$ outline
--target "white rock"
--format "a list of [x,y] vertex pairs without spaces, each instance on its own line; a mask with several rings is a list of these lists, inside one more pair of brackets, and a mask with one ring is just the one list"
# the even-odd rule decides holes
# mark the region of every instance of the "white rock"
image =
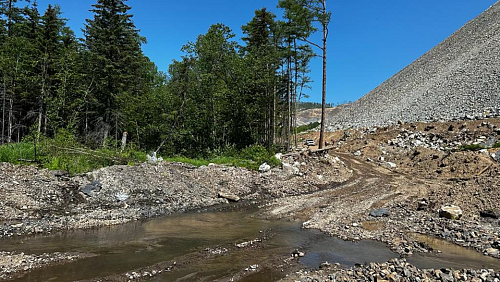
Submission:
[[270,165],[266,164],[268,163],[263,163],[263,164],[259,166],[259,172],[264,173],[270,171],[271,169]]
[[388,168],[395,168],[398,166],[396,164],[391,162],[387,162],[386,165]]
[[460,207],[459,207],[455,205],[450,205],[448,206],[442,206],[440,210],[439,211],[439,216],[442,217],[450,219],[459,219],[462,217],[463,213]]

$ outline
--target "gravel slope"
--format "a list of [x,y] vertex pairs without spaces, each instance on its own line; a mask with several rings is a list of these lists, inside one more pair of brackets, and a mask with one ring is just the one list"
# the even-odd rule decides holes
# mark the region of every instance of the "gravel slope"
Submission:
[[444,41],[382,84],[351,105],[342,108],[336,116],[329,118],[327,124],[330,131],[342,128],[371,126],[392,124],[399,121],[410,122],[415,121],[448,120],[469,116],[500,115],[500,71],[498,67],[500,60],[500,1],[486,11],[468,23]]

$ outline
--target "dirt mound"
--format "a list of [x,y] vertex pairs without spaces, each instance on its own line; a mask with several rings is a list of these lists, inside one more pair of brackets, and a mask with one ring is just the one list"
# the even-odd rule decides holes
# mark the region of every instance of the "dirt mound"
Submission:
[[500,53],[500,1],[473,20],[468,23],[444,41],[382,84],[351,105],[345,107],[334,116],[328,119],[329,130],[343,128],[394,124],[401,120],[405,122],[444,120],[450,120],[456,118],[500,115],[500,88],[497,66],[500,62],[500,57],[496,54]]

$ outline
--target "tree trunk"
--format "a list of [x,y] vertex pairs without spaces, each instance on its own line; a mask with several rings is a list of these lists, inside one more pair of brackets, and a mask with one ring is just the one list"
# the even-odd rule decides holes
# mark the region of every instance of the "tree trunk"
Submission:
[[3,145],[5,141],[5,116],[6,98],[6,87],[5,76],[4,74],[3,81],[3,94],[2,113],[2,130],[1,139],[2,137],[1,144]]
[[291,60],[290,56],[288,56],[287,69],[287,116],[286,137],[286,141],[287,151],[291,150],[290,149],[290,144],[291,124]]
[[298,72],[297,51],[297,47],[296,40],[294,37],[294,55],[295,61],[294,59],[295,67],[294,65],[295,70],[294,85],[294,93],[293,97],[294,107],[293,112],[294,110],[293,119],[294,141],[295,148],[299,147],[298,146],[297,137],[297,100],[298,94],[297,96],[298,78]]
[[8,128],[8,132],[7,143],[11,143],[12,141],[12,131],[13,125],[12,127],[13,117],[13,98],[9,99],[9,104],[10,102],[9,109],[9,115]]
[[[327,42],[328,30],[326,24],[323,24],[323,49],[322,47],[323,55],[323,70],[322,93],[322,106],[321,121],[320,136],[319,145],[319,149],[322,149],[324,146],[324,139],[325,123],[326,101],[326,86],[327,72],[326,74],[327,68]],[[323,13],[326,14],[326,0],[323,0]]]

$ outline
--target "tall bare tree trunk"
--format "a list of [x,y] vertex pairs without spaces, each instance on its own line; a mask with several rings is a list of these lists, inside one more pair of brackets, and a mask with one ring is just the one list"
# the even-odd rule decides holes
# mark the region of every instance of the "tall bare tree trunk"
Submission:
[[5,75],[4,73],[3,80],[3,94],[2,113],[2,130],[1,139],[2,137],[1,144],[3,145],[5,141],[5,117],[6,99],[6,86]]
[[291,90],[292,92],[291,85],[291,59],[289,55],[287,65],[287,108],[288,106],[287,113],[287,118],[286,137],[287,151],[290,150],[290,144],[291,124]]
[[12,126],[13,120],[13,98],[9,99],[9,104],[10,102],[9,108],[9,112],[8,129],[8,133],[7,142],[10,143],[12,142],[12,132],[13,124]]
[[273,92],[273,120],[272,124],[273,128],[273,143],[276,143],[276,95],[277,91],[276,82],[274,83]]
[[297,96],[298,78],[298,72],[297,51],[297,47],[296,40],[294,37],[294,59],[295,57],[294,66],[295,70],[294,85],[294,91],[293,100],[294,106],[293,113],[294,111],[293,118],[294,142],[295,148],[299,147],[298,146],[297,137],[297,100],[298,94]]
[[[324,139],[325,123],[326,101],[326,86],[327,72],[326,74],[327,68],[327,45],[328,29],[326,24],[323,24],[323,49],[322,47],[323,55],[323,71],[322,94],[322,104],[321,123],[320,134],[319,147],[321,150],[324,146]],[[326,14],[326,0],[323,0],[323,13]]]

